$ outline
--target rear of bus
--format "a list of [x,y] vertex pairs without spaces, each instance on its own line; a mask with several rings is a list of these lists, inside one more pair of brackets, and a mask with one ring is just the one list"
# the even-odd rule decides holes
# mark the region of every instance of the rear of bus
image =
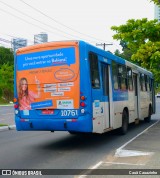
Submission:
[[[80,42],[72,41],[74,42],[68,41],[70,42],[54,42],[42,44],[21,48],[17,50],[15,58],[14,87],[14,99],[15,117],[16,127],[18,131],[27,130],[69,131],[72,132],[92,132],[92,123],[89,115],[86,111],[88,106],[86,105],[87,99],[85,91],[88,92],[83,83],[80,82],[80,78],[85,77],[85,70],[80,69],[80,58],[83,56],[80,56]],[[85,59],[84,61],[84,67],[85,65]]]

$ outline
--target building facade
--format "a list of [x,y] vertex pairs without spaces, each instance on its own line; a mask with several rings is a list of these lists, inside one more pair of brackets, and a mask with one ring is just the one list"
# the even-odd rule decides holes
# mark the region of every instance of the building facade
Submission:
[[36,44],[48,42],[48,34],[44,33],[42,33],[34,35],[34,44]]
[[12,44],[12,48],[14,51],[18,49],[19,48],[27,46],[27,39],[21,38],[13,38],[11,44]]

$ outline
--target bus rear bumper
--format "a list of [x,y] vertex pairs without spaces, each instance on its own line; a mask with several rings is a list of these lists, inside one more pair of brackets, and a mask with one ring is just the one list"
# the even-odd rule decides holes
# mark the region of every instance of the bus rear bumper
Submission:
[[82,116],[77,119],[21,119],[18,117],[15,118],[16,127],[17,131],[63,131],[80,132],[92,132],[92,124],[91,119],[90,119],[85,116],[86,117]]

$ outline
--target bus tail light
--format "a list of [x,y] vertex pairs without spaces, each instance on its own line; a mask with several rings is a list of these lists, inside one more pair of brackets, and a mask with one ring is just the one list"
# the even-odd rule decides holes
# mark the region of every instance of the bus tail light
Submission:
[[[86,107],[86,102],[83,102],[86,100],[86,96],[82,94],[84,93],[82,92],[80,92],[81,96],[80,97],[81,102],[80,103],[81,108],[82,107]],[[83,109],[81,113],[85,113],[83,111]]]
[[86,106],[85,102],[81,102],[80,105],[81,107],[85,107]]
[[17,109],[18,109],[18,104],[14,104],[14,108]]
[[17,98],[14,98],[13,101],[14,103],[18,101]]
[[80,99],[84,101],[86,98],[85,96],[81,96]]

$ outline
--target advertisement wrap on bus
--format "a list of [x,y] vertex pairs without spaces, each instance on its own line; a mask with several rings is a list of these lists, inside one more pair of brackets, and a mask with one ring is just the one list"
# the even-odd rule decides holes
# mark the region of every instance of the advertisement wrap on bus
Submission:
[[71,46],[72,47],[67,47],[59,49],[55,49],[49,48],[43,51],[37,51],[35,50],[28,53],[18,52],[17,55],[17,70],[16,75],[17,89],[19,105],[19,109],[24,110],[24,114],[28,112],[26,110],[38,109],[42,108],[57,109],[77,109],[79,105],[79,101],[77,96],[73,93],[79,93],[79,68],[78,51],[76,51],[75,47]]

